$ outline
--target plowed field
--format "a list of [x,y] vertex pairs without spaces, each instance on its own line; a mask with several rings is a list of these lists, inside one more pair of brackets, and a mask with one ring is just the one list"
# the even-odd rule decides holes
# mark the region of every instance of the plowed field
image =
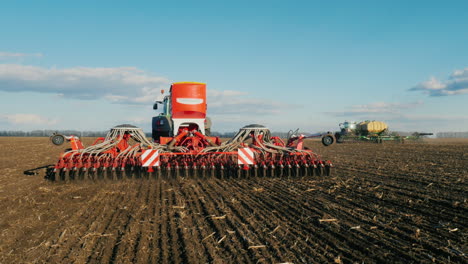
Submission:
[[50,144],[47,138],[0,138],[0,263],[434,263],[468,263],[467,227],[468,223],[467,181],[468,177],[468,140],[433,141],[416,144],[373,143],[336,145],[326,148],[314,141],[306,143],[325,158],[333,161],[335,168],[332,176],[299,178],[217,179],[183,179],[171,180],[137,179],[116,181],[80,181],[72,183],[57,183],[45,181],[43,175],[29,176],[23,175],[24,170],[55,162],[61,149]]

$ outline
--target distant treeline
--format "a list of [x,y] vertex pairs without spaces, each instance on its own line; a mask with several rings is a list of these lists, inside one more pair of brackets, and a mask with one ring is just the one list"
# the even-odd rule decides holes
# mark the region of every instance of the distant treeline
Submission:
[[35,130],[33,131],[0,131],[0,136],[23,137],[47,137],[51,136],[54,132],[57,132],[64,135],[73,135],[81,137],[105,137],[108,131],[87,131],[65,130]]
[[[218,132],[211,132],[211,136],[223,138],[230,138],[234,137],[235,133],[236,135],[238,131],[234,132],[226,132],[222,133]],[[288,133],[286,132],[271,132],[272,136],[277,136],[281,138],[286,138],[288,137]]]
[[[0,137],[48,137],[55,132],[65,135],[73,135],[81,137],[105,137],[108,131],[87,131],[65,130],[35,130],[31,131],[0,131]],[[435,134],[437,138],[468,138],[468,132],[440,132]],[[237,132],[212,132],[211,135],[216,136],[223,138],[232,138]],[[288,134],[287,132],[272,132],[272,136],[277,136],[283,138],[287,138]],[[402,136],[411,135],[411,133],[407,132],[396,132]],[[151,137],[151,133],[145,133],[147,137]]]
[[[52,134],[56,132],[60,134],[67,135],[74,135],[80,137],[105,137],[108,131],[87,131],[65,130],[35,130],[33,131],[0,131],[0,137],[48,137],[52,135]],[[222,132],[224,133],[216,132],[212,132],[211,135],[223,138],[231,138],[238,132]],[[272,132],[273,135],[285,138],[287,137],[288,133],[284,132]],[[152,137],[151,133],[145,133],[147,137]]]

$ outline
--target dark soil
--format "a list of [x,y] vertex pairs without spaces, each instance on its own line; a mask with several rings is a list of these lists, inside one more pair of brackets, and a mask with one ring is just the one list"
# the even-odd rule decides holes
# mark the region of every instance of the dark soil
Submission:
[[468,263],[467,229],[468,217],[467,189],[468,169],[468,142],[463,140],[408,144],[385,143],[381,144],[364,143],[338,144],[326,148],[311,140],[308,145],[335,165],[333,175],[326,177],[231,179],[178,179],[174,180],[128,179],[117,181],[78,181],[71,183],[59,183],[43,180],[44,172],[35,176],[23,176],[24,170],[55,162],[61,150],[50,144],[46,138],[0,138],[0,209],[0,263],[434,263]]

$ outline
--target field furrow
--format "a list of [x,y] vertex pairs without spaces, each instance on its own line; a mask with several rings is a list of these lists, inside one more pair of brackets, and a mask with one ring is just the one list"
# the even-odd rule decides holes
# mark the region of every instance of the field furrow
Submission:
[[[59,152],[44,145],[43,139],[31,139],[31,146],[37,148],[37,156],[22,165],[15,163],[29,148],[17,148],[13,154],[0,156],[0,205],[3,211],[0,221],[0,263],[435,263],[466,263],[468,259],[468,203],[467,199],[468,187],[468,142],[417,144],[341,144],[325,148],[315,141],[308,141],[307,145],[335,163],[332,176],[231,178],[196,177],[192,174],[174,179],[166,178],[124,177],[119,180],[102,179],[54,183],[48,182],[37,176],[20,175],[23,170],[53,161]],[[0,138],[3,147],[13,150],[13,142]]]

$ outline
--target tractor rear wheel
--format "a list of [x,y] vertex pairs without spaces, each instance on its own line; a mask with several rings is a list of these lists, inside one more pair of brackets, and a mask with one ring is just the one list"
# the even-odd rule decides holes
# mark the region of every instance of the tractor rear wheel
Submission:
[[161,136],[162,137],[167,137],[169,136],[169,132],[167,131],[159,131],[153,130],[152,133],[152,137],[155,142],[159,142]]

